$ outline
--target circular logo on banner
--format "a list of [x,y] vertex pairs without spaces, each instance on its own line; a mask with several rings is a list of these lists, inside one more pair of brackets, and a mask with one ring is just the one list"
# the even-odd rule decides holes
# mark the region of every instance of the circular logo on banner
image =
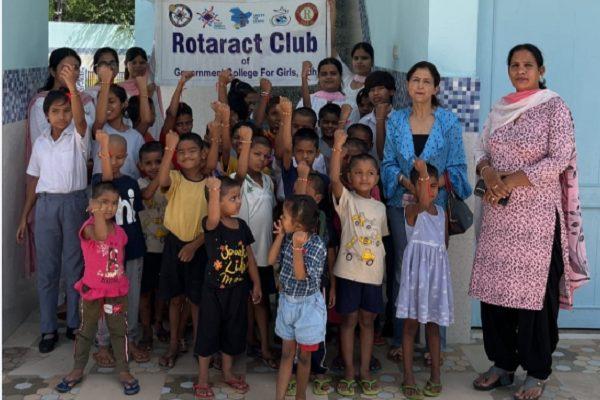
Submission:
[[297,7],[295,14],[295,17],[299,24],[306,26],[310,26],[315,23],[319,15],[317,7],[312,3],[304,3]]
[[192,19],[193,15],[191,9],[187,5],[183,4],[173,4],[169,6],[169,18],[172,24],[176,27],[183,27],[187,25]]

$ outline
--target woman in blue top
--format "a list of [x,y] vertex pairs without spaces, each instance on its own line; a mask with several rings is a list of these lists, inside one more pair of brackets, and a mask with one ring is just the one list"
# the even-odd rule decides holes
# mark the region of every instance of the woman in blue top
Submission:
[[[433,165],[440,171],[439,190],[435,203],[446,208],[448,195],[444,187],[446,171],[457,195],[464,200],[472,191],[467,179],[467,168],[462,137],[462,127],[457,117],[450,111],[442,107],[436,97],[439,90],[440,75],[434,64],[422,60],[413,66],[407,73],[407,90],[412,102],[411,106],[392,112],[387,122],[385,143],[381,174],[387,206],[387,213],[394,243],[394,269],[396,288],[393,293],[397,293],[404,249],[406,245],[405,223],[403,203],[404,194],[413,194],[415,190],[408,177],[413,166],[414,158],[418,157]],[[396,320],[394,327],[394,340],[389,355],[396,360],[401,359],[402,324],[400,320]]]

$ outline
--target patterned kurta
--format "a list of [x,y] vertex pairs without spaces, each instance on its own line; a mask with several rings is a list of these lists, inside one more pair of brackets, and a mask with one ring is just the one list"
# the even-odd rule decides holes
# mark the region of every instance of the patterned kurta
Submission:
[[495,170],[510,172],[523,170],[533,186],[515,188],[506,207],[484,203],[482,226],[480,231],[471,279],[469,295],[487,303],[512,308],[538,310],[542,309],[550,263],[557,211],[560,216],[563,257],[564,264],[568,265],[568,247],[561,202],[561,190],[559,176],[568,166],[574,147],[574,132],[570,112],[563,100],[556,97],[523,113],[516,121],[507,124],[492,132],[487,143],[487,157]]

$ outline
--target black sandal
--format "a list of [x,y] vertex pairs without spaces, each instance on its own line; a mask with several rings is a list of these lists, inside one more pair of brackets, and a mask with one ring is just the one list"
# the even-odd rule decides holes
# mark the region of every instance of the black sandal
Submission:
[[[514,372],[507,371],[501,368],[493,366],[488,369],[488,371],[480,375],[473,383],[474,388],[479,391],[489,391],[499,387],[510,386],[514,381]],[[483,385],[477,382],[483,377],[486,382],[492,375],[496,375],[498,377],[495,381],[488,385]]]

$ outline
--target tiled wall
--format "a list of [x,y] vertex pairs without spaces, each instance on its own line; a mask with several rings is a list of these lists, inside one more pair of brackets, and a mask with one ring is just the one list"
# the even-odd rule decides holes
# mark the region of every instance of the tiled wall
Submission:
[[29,101],[37,91],[45,82],[47,75],[47,67],[39,67],[25,69],[3,70],[3,102],[2,107],[3,125],[23,120],[26,118],[27,108]]

